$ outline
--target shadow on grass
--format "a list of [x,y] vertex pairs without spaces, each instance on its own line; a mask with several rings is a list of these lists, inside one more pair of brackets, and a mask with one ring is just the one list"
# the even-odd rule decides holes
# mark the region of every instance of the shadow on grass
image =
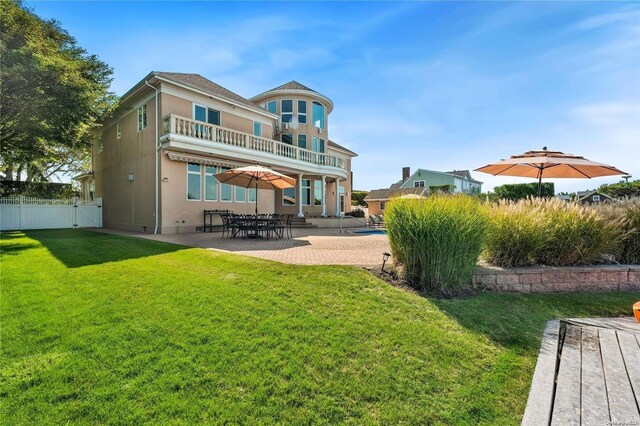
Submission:
[[546,322],[552,319],[584,317],[615,317],[632,315],[632,304],[640,298],[640,293],[589,293],[567,294],[510,294],[488,293],[461,299],[430,299],[435,305],[465,328],[485,335],[498,344],[517,350],[536,352],[540,349],[540,341]]
[[187,247],[166,243],[135,238],[105,234],[82,230],[64,229],[58,230],[24,231],[26,236],[39,242],[48,249],[51,254],[69,268],[73,268],[147,257],[187,249]]

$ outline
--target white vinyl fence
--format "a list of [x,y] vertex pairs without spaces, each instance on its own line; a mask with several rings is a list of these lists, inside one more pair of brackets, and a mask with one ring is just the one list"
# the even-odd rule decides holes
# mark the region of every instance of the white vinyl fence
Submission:
[[82,202],[78,198],[66,199],[46,199],[18,196],[0,198],[0,230],[52,229],[57,228],[102,227],[102,199],[100,198],[93,202]]

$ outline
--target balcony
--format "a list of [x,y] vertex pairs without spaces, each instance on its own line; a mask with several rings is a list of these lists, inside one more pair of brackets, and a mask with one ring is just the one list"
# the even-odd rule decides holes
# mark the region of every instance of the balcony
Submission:
[[329,174],[347,178],[347,161],[344,157],[317,152],[290,145],[277,141],[187,118],[171,114],[164,117],[163,135],[161,139],[163,147],[180,149],[217,155],[227,158],[249,162],[256,162],[282,168],[289,172],[300,173]]

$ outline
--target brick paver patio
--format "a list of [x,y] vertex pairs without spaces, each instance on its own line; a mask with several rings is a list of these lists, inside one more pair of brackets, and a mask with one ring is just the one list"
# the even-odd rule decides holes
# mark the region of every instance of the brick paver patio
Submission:
[[207,233],[170,234],[157,235],[132,233],[107,229],[102,229],[98,231],[144,238],[172,243],[186,246],[203,248],[272,260],[284,263],[318,265],[351,265],[369,267],[380,266],[382,262],[382,253],[390,251],[387,236],[380,234],[358,234],[350,231],[340,234],[338,229],[322,228],[318,229],[293,229],[293,238],[261,240],[221,238],[221,232]]

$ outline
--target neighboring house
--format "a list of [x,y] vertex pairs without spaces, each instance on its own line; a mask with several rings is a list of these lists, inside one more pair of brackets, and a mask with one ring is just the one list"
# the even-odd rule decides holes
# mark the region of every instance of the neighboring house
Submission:
[[387,188],[385,189],[377,189],[370,191],[368,195],[364,199],[368,206],[368,214],[378,215],[379,214],[384,214],[387,202],[393,198],[413,194],[421,196],[425,196],[429,193],[427,188]]
[[368,205],[370,214],[378,214],[383,213],[387,202],[392,198],[399,196],[410,194],[416,194],[425,196],[431,192],[439,190],[445,192],[476,194],[481,193],[481,188],[482,182],[477,181],[472,178],[468,170],[448,172],[440,172],[423,169],[419,169],[412,175],[409,167],[402,167],[402,180],[393,184],[389,188],[372,190],[364,199]]
[[577,201],[584,204],[596,204],[600,203],[609,202],[612,200],[612,197],[602,193],[595,191],[577,191]]
[[411,175],[407,177],[404,175],[410,173],[410,169],[405,167],[403,170],[403,179],[399,186],[402,188],[424,187],[433,189],[438,188],[449,188],[449,192],[471,194],[477,194],[481,193],[482,182],[473,179],[470,174],[469,170],[456,170],[449,172],[442,172],[424,169],[419,169]]
[[[120,98],[120,109],[103,124],[93,145],[93,174],[83,176],[83,185],[95,185],[95,196],[103,198],[103,226],[134,231],[170,233],[193,231],[203,224],[203,210],[208,209],[223,209],[241,213],[253,213],[257,196],[259,213],[291,213],[299,215],[334,216],[350,210],[351,174],[351,160],[357,154],[329,140],[328,117],[334,106],[329,98],[294,81],[247,99],[197,74],[152,72]],[[259,163],[296,178],[296,188],[275,191],[248,189],[219,183],[213,175],[226,169]]]

